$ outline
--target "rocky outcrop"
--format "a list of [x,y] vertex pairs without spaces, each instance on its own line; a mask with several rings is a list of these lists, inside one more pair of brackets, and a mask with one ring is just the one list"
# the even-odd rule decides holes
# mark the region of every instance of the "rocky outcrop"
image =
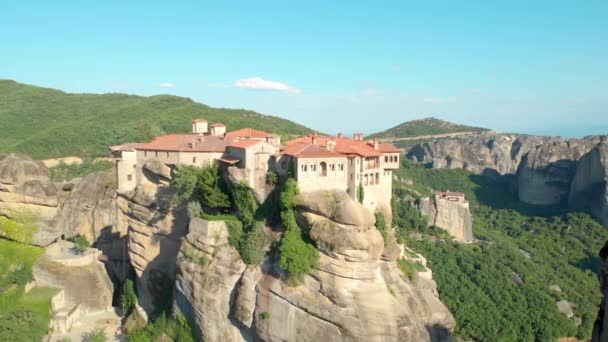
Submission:
[[188,223],[187,213],[183,206],[175,207],[172,203],[173,191],[169,185],[171,173],[164,165],[160,166],[153,163],[147,163],[141,181],[133,191],[123,194],[119,194],[116,199],[116,204],[119,209],[116,219],[116,230],[120,232],[128,231],[128,256],[137,277],[137,287],[140,305],[148,314],[152,314],[171,305],[170,296],[175,279],[177,255],[181,244],[181,240],[186,234]]
[[37,286],[46,286],[64,290],[63,307],[70,312],[77,305],[84,314],[93,313],[109,310],[112,306],[113,285],[105,270],[104,265],[97,259],[101,252],[95,249],[89,249],[83,253],[74,252],[72,242],[61,241],[48,247],[46,252],[38,259],[33,268],[33,275]]
[[608,341],[608,312],[607,314],[608,306],[608,241],[601,250],[599,254],[600,258],[600,288],[602,295],[602,299],[597,317],[593,328],[592,339],[593,342],[603,342]]
[[567,140],[559,139],[545,142],[531,150],[526,154],[519,166],[517,174],[517,186],[519,199],[526,203],[538,205],[554,205],[567,203],[570,190],[570,184],[576,172],[577,162],[583,155],[593,148],[596,142],[592,140],[581,140],[577,139]]
[[421,198],[419,202],[419,210],[421,214],[427,216],[429,226],[436,226],[445,230],[459,242],[473,242],[472,221],[472,217],[467,201],[466,204],[442,199],[438,196]]
[[6,156],[0,157],[0,215],[11,217],[15,217],[26,211],[33,214],[42,220],[49,221],[56,215],[58,206],[57,191],[56,186],[49,180],[49,172],[45,165],[26,156],[10,154]]
[[608,227],[608,142],[602,142],[579,160],[578,167],[572,183],[568,202],[571,209],[578,210],[586,208],[590,208],[592,213],[600,220],[605,227]]
[[430,164],[436,168],[463,168],[473,172],[505,179],[512,181],[520,200],[529,204],[542,205],[567,204],[572,188],[571,183],[577,172],[580,159],[598,144],[603,137],[597,136],[590,136],[583,139],[565,139],[557,137],[550,137],[489,133],[455,139],[446,139],[418,144],[408,151],[407,157],[413,160]]
[[[218,221],[207,221],[195,218],[190,222],[190,230],[182,246],[178,260],[178,274],[176,284],[176,306],[188,317],[192,319],[199,335],[204,341],[237,341],[245,339],[235,321],[231,316],[235,303],[237,285],[242,277],[246,267],[236,250],[227,244],[228,231],[225,223]],[[240,312],[239,317],[248,322],[252,316],[247,316],[245,290],[241,288],[241,303],[238,307]]]
[[[430,276],[420,277],[413,281],[403,275],[393,260],[384,260],[385,245],[382,236],[374,227],[374,216],[344,193],[336,192],[320,192],[301,195],[298,199],[298,220],[320,251],[319,267],[305,276],[302,285],[294,287],[284,282],[284,272],[279,269],[276,258],[271,254],[260,267],[246,266],[241,260],[237,251],[227,244],[226,224],[195,219],[190,222],[190,230],[180,250],[176,291],[176,307],[194,319],[200,335],[204,341],[247,340],[280,341],[317,341],[321,340],[342,341],[440,341],[448,338],[455,325],[454,319],[439,299],[434,282]],[[398,247],[397,258],[404,256]]]

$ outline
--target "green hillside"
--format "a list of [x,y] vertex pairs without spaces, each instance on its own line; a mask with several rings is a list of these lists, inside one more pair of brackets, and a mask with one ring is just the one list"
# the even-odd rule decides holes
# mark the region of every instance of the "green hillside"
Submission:
[[406,122],[381,132],[370,135],[370,137],[389,138],[402,138],[451,133],[488,131],[490,129],[457,124],[434,118],[424,118]]
[[42,159],[73,155],[87,157],[107,155],[109,146],[127,142],[144,141],[158,134],[189,131],[191,127],[191,120],[199,117],[207,119],[210,123],[221,122],[227,125],[229,130],[247,127],[284,134],[301,134],[309,132],[308,128],[291,121],[246,110],[236,109],[213,108],[182,97],[167,95],[146,97],[114,93],[110,94],[71,94],[57,90],[22,84],[11,80],[0,80],[0,120],[1,124],[0,145],[0,152],[16,152],[28,154],[35,158]]
[[[423,165],[406,160],[396,173],[400,180],[394,183],[394,222],[399,239],[408,240],[406,244],[426,257],[437,284],[441,300],[447,305],[457,321],[456,335],[464,341],[556,341],[558,337],[574,336],[583,340],[589,339],[601,300],[598,253],[608,239],[608,231],[586,213],[568,213],[564,208],[531,206],[518,201],[516,194],[510,192],[507,185],[462,169],[428,169]],[[469,245],[454,242],[441,228],[427,227],[415,206],[416,198],[432,194],[431,189],[459,191],[465,193],[470,205],[473,218],[473,232],[477,241]],[[557,310],[557,301],[566,300],[574,304],[574,319],[569,319]]]

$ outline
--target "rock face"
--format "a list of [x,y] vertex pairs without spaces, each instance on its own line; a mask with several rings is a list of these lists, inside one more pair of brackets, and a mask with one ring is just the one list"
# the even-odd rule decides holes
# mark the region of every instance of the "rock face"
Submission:
[[72,251],[73,243],[65,241],[60,241],[47,248],[46,253],[41,256],[33,267],[34,278],[38,286],[47,286],[64,290],[63,306],[69,311],[78,304],[83,313],[94,313],[111,309],[112,301],[113,285],[105,270],[104,266],[97,258],[100,252],[91,248],[81,255]]
[[579,160],[579,164],[574,178],[571,185],[569,204],[572,209],[581,209],[589,207],[594,215],[600,220],[605,227],[608,227],[608,143],[602,142]]
[[227,244],[227,233],[225,224],[194,219],[190,224],[190,230],[181,248],[178,263],[176,306],[194,318],[204,341],[246,340],[283,341],[360,341],[440,341],[448,338],[455,325],[454,319],[438,297],[435,284],[431,277],[419,277],[414,281],[408,280],[398,269],[394,260],[385,260],[382,256],[385,249],[381,234],[374,228],[374,217],[345,194],[322,192],[302,195],[298,200],[298,220],[320,250],[320,264],[315,271],[304,276],[304,282],[295,288],[282,281],[283,272],[278,269],[277,261],[272,255],[259,267],[247,267],[241,260],[237,251]]
[[35,161],[26,156],[10,154],[6,156],[0,157],[0,215],[11,217],[15,217],[24,211],[28,211],[43,220],[50,220],[56,215],[58,204],[56,187],[49,179],[49,172],[42,162]]
[[181,244],[181,240],[186,234],[188,223],[186,210],[182,207],[175,207],[170,203],[174,193],[170,187],[170,172],[164,167],[157,167],[151,164],[145,170],[141,181],[132,192],[119,194],[115,201],[119,209],[116,219],[116,230],[120,232],[128,231],[128,255],[137,277],[137,287],[140,305],[148,314],[152,314],[171,305],[170,296],[175,278],[177,256]]
[[594,325],[592,337],[592,342],[603,342],[608,341],[608,316],[607,312],[608,308],[608,241],[599,253],[600,259],[600,289],[603,295],[598,314]]
[[[583,159],[601,140],[605,140],[607,136],[590,136],[583,139],[565,139],[557,137],[547,137],[489,133],[455,139],[440,140],[418,144],[408,151],[407,158],[430,164],[436,168],[462,168],[478,173],[507,179],[513,181],[520,200],[528,204],[543,205],[573,204],[573,196],[578,196],[590,186],[590,181],[601,182],[601,174],[605,168],[602,158],[602,148],[598,148],[587,158]],[[593,172],[591,168],[598,168]],[[580,172],[581,176],[575,176]]]
[[428,226],[436,226],[445,230],[459,242],[473,242],[472,223],[472,218],[467,201],[466,204],[447,200],[436,195],[431,198],[426,197],[420,200],[419,207],[420,213],[428,217]]

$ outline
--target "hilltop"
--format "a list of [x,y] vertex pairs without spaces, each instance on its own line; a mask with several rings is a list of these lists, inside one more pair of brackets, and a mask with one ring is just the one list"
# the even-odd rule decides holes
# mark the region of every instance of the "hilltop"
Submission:
[[489,131],[490,129],[457,124],[434,118],[424,118],[405,122],[381,132],[374,133],[368,137],[372,138],[375,137],[387,139],[411,138],[422,137],[432,135],[436,135],[456,133]]
[[247,127],[291,135],[309,133],[310,129],[288,120],[241,109],[213,108],[187,98],[169,95],[160,95],[148,97],[116,93],[102,94],[82,94],[68,93],[58,90],[23,84],[10,80],[0,80],[0,121],[3,128],[0,138],[0,152],[14,152],[27,154],[38,159],[42,159],[73,155],[83,157],[103,156],[108,154],[108,146],[135,141],[145,141],[159,134],[169,133],[190,132],[190,120],[200,117],[207,119],[210,123],[221,122],[227,125],[231,130]]

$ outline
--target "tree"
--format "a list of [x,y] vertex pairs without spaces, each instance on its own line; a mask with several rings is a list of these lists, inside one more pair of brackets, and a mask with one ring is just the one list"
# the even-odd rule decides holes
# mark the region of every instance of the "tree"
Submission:
[[120,307],[123,315],[125,316],[129,314],[135,306],[137,302],[137,296],[135,292],[134,284],[132,279],[127,279],[124,285],[120,300]]
[[284,185],[280,196],[281,218],[286,230],[279,244],[280,256],[279,266],[287,271],[292,282],[296,284],[301,282],[303,274],[309,271],[318,264],[319,254],[318,250],[308,241],[308,237],[301,229],[297,223],[295,211],[295,199],[299,191],[297,183],[293,178],[289,178]]
[[363,203],[365,194],[364,193],[364,189],[361,183],[359,183],[357,190],[357,197],[358,201],[362,204]]
[[187,201],[192,198],[200,202],[204,207],[219,210],[230,208],[230,201],[221,178],[219,167],[215,162],[208,166],[199,167],[187,165],[182,165],[178,168],[177,173],[172,182],[172,185],[176,190],[175,200],[179,202]]

